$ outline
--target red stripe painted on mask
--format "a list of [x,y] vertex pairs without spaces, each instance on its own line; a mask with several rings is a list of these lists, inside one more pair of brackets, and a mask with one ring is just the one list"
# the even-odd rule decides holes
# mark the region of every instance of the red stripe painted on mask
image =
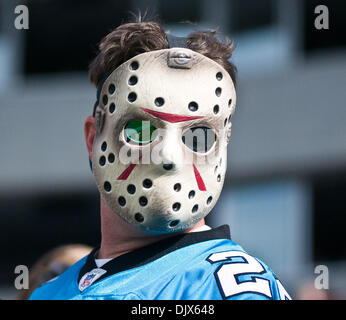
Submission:
[[119,176],[117,179],[118,180],[127,180],[128,176],[130,175],[134,168],[135,168],[136,164],[130,164]]
[[202,178],[199,172],[193,163],[193,166],[194,172],[198,187],[200,191],[207,191],[206,188],[206,187]]
[[[135,167],[137,163],[131,163],[120,175],[117,179],[118,180],[127,180],[128,177],[131,173]],[[140,161],[142,157],[142,155],[140,155],[138,159],[138,161]]]
[[152,110],[144,108],[140,108],[144,111],[154,116],[166,121],[173,123],[190,121],[193,120],[202,118],[204,117],[198,116],[185,116],[173,114],[165,113]]

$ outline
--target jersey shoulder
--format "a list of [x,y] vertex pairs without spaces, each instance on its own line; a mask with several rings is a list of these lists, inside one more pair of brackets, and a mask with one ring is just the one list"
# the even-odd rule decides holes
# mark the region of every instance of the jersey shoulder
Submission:
[[230,240],[223,240],[207,249],[201,251],[197,260],[191,262],[191,266],[181,275],[189,289],[191,297],[195,299],[217,300],[221,299],[238,300],[279,300],[291,299],[281,283],[268,266],[259,259],[247,253],[242,247]]
[[81,267],[85,262],[86,258],[83,258],[77,262],[66,270],[56,278],[50,280],[34,290],[29,299],[30,300],[54,300],[52,299],[63,300],[72,299],[80,293],[77,290],[77,283],[78,273]]

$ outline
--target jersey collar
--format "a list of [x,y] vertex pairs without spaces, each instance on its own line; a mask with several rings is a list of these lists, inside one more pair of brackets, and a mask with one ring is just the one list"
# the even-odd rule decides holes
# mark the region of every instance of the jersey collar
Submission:
[[230,230],[228,225],[221,225],[223,226],[206,231],[193,232],[181,234],[156,242],[124,254],[109,261],[100,268],[98,268],[95,262],[95,255],[99,248],[99,247],[92,250],[88,256],[86,262],[79,272],[78,283],[80,283],[80,281],[84,275],[96,269],[100,269],[106,271],[95,281],[93,281],[93,284],[108,276],[133,268],[141,266],[151,262],[169,253],[179,249],[193,244],[216,239],[231,239],[230,234]]

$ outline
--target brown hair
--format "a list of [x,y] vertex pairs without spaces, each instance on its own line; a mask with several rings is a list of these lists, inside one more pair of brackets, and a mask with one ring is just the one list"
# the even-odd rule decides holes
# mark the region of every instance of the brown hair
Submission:
[[[144,22],[140,21],[130,23],[122,24],[103,38],[99,46],[99,52],[95,59],[91,62],[89,69],[89,79],[96,87],[106,73],[111,72],[124,62],[141,53],[168,48],[168,43],[165,33],[157,22]],[[200,31],[191,33],[187,38],[187,44],[190,49],[204,55],[220,64],[230,75],[235,85],[236,83],[236,68],[229,60],[233,52],[233,42],[228,38],[224,44],[216,38],[216,31]]]

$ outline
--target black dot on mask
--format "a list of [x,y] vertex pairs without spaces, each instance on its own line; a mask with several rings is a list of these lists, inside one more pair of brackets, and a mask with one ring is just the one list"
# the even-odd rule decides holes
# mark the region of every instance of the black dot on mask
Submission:
[[231,107],[232,103],[232,99],[229,99],[228,106]]
[[118,199],[118,202],[120,206],[124,207],[126,204],[126,199],[122,196],[121,195]]
[[108,156],[108,160],[111,164],[112,163],[115,161],[115,155],[112,153],[111,152]]
[[128,84],[132,86],[137,84],[138,80],[139,79],[135,76],[131,76],[128,81]]
[[207,201],[207,205],[209,205],[212,201],[213,199],[211,195],[210,197],[208,197]]
[[129,194],[134,194],[136,192],[136,188],[135,185],[131,184],[129,186],[128,184],[127,190]]
[[169,223],[169,227],[173,228],[174,227],[178,225],[180,221],[181,220],[174,220]]
[[166,164],[168,163],[164,164],[163,163],[163,168],[168,171],[173,169],[174,165],[171,163]]
[[189,103],[188,107],[190,111],[194,112],[198,110],[198,104],[195,102],[193,101]]
[[219,86],[217,89],[216,87],[215,93],[217,97],[220,97],[222,92],[222,90]]
[[151,188],[153,183],[152,182],[150,179],[145,179],[143,182],[143,187],[148,189]]
[[148,199],[145,197],[143,196],[139,198],[139,204],[142,206],[146,206],[148,202]]
[[156,106],[160,107],[163,106],[164,102],[164,99],[161,97],[157,97],[159,98],[156,98],[154,102]]
[[194,198],[195,194],[195,191],[193,190],[192,189],[189,193],[188,198],[189,196],[189,200],[190,199]]
[[224,127],[226,127],[228,120],[229,119],[225,118],[224,123]]
[[222,73],[220,72],[219,71],[216,75],[216,79],[219,81],[221,81],[223,77]]
[[217,181],[220,182],[221,181],[221,177],[220,173],[217,177]]
[[109,95],[110,93],[111,95],[114,94],[115,90],[115,85],[114,84],[110,84],[108,88]]
[[219,105],[215,105],[213,109],[214,114],[218,114],[219,112]]
[[173,211],[179,211],[181,207],[181,204],[179,202],[175,202],[177,203],[174,203],[172,207]]
[[181,189],[181,184],[180,183],[176,183],[173,188],[175,190],[173,191],[179,192]]
[[106,151],[107,147],[107,145],[106,141],[104,141],[101,146],[101,149],[103,152]]
[[139,63],[137,61],[133,61],[130,65],[130,69],[133,70],[137,70],[139,67]]
[[106,192],[110,192],[112,188],[110,182],[106,181],[104,184],[104,189]]
[[192,213],[196,213],[197,212],[199,207],[198,204],[195,204],[192,209]]
[[106,160],[105,156],[101,156],[99,160],[99,162],[100,166],[104,166],[106,162]]
[[140,223],[142,223],[144,220],[144,218],[142,214],[138,212],[139,213],[134,214],[136,215],[134,216],[136,221]]
[[111,103],[109,107],[109,111],[111,114],[114,113],[115,109],[115,104],[113,103]]
[[132,93],[129,93],[128,97],[128,101],[132,103],[132,102],[136,101],[137,97],[136,93],[134,92],[130,92]]
[[102,101],[104,106],[107,105],[108,101],[108,99],[107,95],[103,95]]

